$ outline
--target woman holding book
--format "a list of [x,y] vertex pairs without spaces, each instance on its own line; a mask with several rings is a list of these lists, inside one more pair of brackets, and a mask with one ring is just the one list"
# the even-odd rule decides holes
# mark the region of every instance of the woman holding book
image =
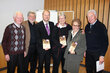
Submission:
[[67,42],[67,48],[66,48],[64,56],[65,60],[64,69],[67,70],[68,73],[79,73],[79,69],[80,63],[83,59],[84,52],[86,51],[86,43],[85,34],[83,33],[82,32],[80,28],[81,24],[81,21],[78,19],[74,19],[72,22],[72,30],[69,31]]
[[53,69],[52,73],[58,73],[58,70],[60,62],[61,60],[62,66],[62,73],[68,73],[63,69],[64,63],[64,54],[66,47],[66,43],[68,35],[68,31],[72,29],[71,25],[67,24],[66,21],[66,17],[64,13],[62,12],[63,13],[59,13],[59,17],[58,15],[59,21],[54,27],[52,35],[53,45],[52,51],[53,63]]

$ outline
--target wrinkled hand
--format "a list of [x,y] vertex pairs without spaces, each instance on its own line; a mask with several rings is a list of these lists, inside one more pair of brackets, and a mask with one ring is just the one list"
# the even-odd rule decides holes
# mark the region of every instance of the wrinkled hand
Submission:
[[86,57],[86,52],[84,52],[84,57]]
[[105,57],[101,56],[99,58],[99,64],[102,64],[104,62],[104,58]]
[[46,48],[45,51],[49,50],[51,48]]
[[61,48],[64,48],[66,46],[64,45],[63,44]]
[[70,54],[75,54],[75,51],[70,51]]
[[84,33],[85,35],[85,31],[83,30],[81,30],[83,35]]
[[28,56],[27,55],[26,51],[25,53],[24,51],[24,57]]
[[6,61],[10,61],[10,57],[8,53],[6,56],[5,54],[5,59]]

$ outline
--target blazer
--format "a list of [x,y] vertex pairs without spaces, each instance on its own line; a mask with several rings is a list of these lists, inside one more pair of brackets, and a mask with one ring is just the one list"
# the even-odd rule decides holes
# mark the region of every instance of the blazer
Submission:
[[38,23],[35,28],[37,36],[36,36],[38,40],[37,39],[38,47],[38,51],[37,49],[38,53],[39,54],[47,52],[43,49],[43,45],[42,40],[45,39],[49,39],[50,41],[51,49],[52,47],[52,32],[54,27],[54,23],[49,21],[50,33],[50,34],[49,36],[47,32],[44,24],[42,20],[41,22]]
[[[83,59],[84,52],[86,51],[86,43],[85,34],[82,34],[81,30],[79,30],[75,36],[74,36],[72,40],[72,32],[71,34],[72,29],[71,31],[70,29],[67,41],[67,47],[64,54],[65,62],[64,69],[68,71],[68,72],[77,73],[73,71],[70,70],[76,69],[76,65],[79,65],[80,63]],[[77,45],[75,49],[75,54],[71,54],[69,53],[69,49],[72,43],[73,42],[77,42]]]
[[90,23],[87,24],[85,28],[86,39],[87,45],[87,52],[90,52],[95,54],[99,54],[99,56],[105,56],[106,51],[108,47],[108,39],[107,30],[104,24],[102,23],[98,20],[96,22],[92,27],[91,29],[90,27]]
[[[26,31],[25,36],[26,34],[25,42],[26,54],[27,55],[30,43],[30,39],[31,35],[30,34],[30,30],[28,21],[29,20],[25,21],[21,24],[25,27],[25,33]],[[35,25],[37,23],[35,20]]]

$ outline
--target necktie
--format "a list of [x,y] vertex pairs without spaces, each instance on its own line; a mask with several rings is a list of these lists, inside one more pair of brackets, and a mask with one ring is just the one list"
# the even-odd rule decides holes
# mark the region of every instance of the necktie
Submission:
[[48,24],[46,24],[46,29],[49,36],[50,34],[50,30],[48,26]]
[[91,29],[93,25],[91,23],[90,27]]

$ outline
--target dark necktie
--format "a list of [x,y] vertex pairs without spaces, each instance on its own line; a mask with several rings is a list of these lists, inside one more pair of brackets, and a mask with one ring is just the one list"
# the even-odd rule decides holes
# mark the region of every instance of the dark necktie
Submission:
[[90,27],[90,29],[94,26],[91,24]]
[[48,26],[48,24],[46,24],[46,29],[49,36],[50,34],[50,30]]

